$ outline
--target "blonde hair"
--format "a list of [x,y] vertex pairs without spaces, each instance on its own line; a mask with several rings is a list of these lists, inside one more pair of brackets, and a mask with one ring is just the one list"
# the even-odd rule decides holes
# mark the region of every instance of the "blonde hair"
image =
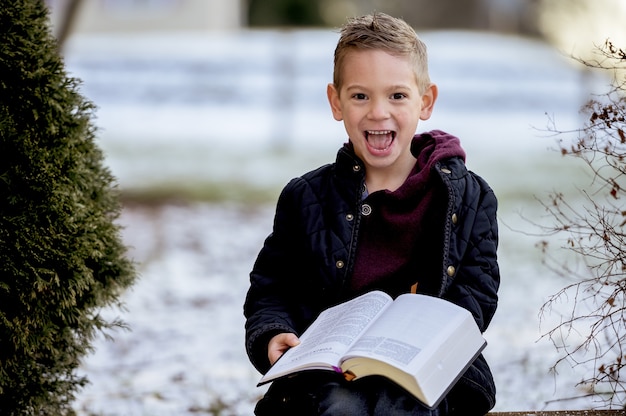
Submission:
[[334,55],[334,63],[333,82],[337,90],[341,90],[342,78],[341,71],[345,57],[351,50],[376,49],[383,50],[393,55],[407,57],[412,63],[420,92],[424,92],[430,84],[428,69],[427,48],[410,25],[401,19],[379,12],[349,19],[340,31],[340,38],[337,44]]

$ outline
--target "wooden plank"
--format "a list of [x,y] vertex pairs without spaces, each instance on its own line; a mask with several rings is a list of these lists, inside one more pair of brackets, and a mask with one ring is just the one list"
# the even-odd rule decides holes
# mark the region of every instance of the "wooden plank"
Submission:
[[626,410],[581,410],[579,411],[538,411],[516,412],[493,412],[488,414],[488,416],[626,416]]

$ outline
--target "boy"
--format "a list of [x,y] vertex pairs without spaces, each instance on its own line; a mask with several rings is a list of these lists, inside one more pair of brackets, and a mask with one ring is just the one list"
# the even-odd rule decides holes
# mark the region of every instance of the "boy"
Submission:
[[[349,20],[343,28],[335,53],[334,81],[326,89],[333,117],[344,124],[349,140],[339,151],[335,162],[292,180],[282,192],[277,204],[273,232],[266,240],[251,273],[251,284],[244,306],[247,351],[252,363],[263,374],[288,349],[298,344],[298,337],[322,310],[367,291],[380,289],[394,296],[411,291],[442,297],[469,309],[483,332],[495,313],[500,276],[496,256],[497,243],[496,198],[488,185],[464,166],[465,154],[456,137],[437,131],[415,135],[418,122],[430,118],[437,95],[437,87],[429,81],[425,46],[405,21],[379,13]],[[349,382],[333,372],[314,371],[274,382],[255,410],[257,415],[484,415],[495,405],[495,385],[488,365],[481,354],[437,408],[430,410],[403,390],[385,378],[369,377]]]

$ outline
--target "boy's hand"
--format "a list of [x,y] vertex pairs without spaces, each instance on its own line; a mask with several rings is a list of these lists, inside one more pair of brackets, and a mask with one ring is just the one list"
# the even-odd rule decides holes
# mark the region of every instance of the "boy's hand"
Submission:
[[273,337],[270,341],[268,347],[268,356],[269,360],[272,365],[279,359],[282,354],[290,348],[299,344],[300,344],[300,340],[295,334],[291,333],[282,333]]

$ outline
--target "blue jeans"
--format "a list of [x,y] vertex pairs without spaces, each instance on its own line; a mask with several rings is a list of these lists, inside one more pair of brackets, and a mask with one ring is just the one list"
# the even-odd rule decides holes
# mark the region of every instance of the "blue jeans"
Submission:
[[258,416],[298,415],[303,416],[365,416],[369,415],[374,416],[382,415],[389,416],[444,416],[448,415],[446,398],[436,409],[429,409],[399,386],[383,377],[373,376],[350,382],[345,381],[341,375],[328,372],[312,371],[300,374],[296,377],[274,381],[266,395],[257,405],[254,413]]

